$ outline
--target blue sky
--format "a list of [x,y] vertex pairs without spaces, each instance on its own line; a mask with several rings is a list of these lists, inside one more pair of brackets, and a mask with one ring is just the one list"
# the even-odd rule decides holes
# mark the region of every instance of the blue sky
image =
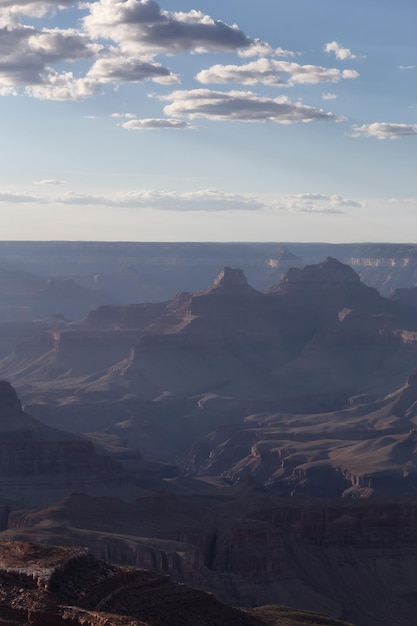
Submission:
[[70,0],[0,0],[0,111],[1,115],[0,222],[2,239],[45,239],[168,241],[417,241],[417,46],[415,34],[417,7],[415,0],[349,0],[195,0],[101,0],[77,3]]

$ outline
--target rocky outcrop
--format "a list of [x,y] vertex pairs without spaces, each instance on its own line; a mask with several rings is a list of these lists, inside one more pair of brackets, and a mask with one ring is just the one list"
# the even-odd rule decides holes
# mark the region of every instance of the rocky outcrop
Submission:
[[[148,565],[187,583],[212,592],[220,599],[238,605],[282,603],[301,609],[325,612],[333,616],[332,625],[342,618],[359,626],[408,626],[413,623],[416,607],[417,587],[414,573],[417,566],[417,503],[415,498],[329,502],[275,497],[250,480],[240,487],[214,494],[177,497],[161,494],[129,504],[107,500],[76,497],[46,510],[20,516],[25,523],[5,534],[9,537],[36,537],[44,541],[75,544],[82,536],[96,556],[127,564]],[[109,522],[117,519],[110,533]],[[82,519],[88,520],[87,528],[82,526]]]
[[[271,624],[267,616],[286,615],[288,626],[298,624],[298,618],[303,617],[296,612],[277,607],[269,607],[265,616],[262,610],[244,612],[226,605],[215,599],[213,595],[171,582],[168,577],[148,571],[116,566],[96,559],[85,549],[53,547],[22,542],[4,542],[0,543],[0,626],[162,626],[168,623],[173,626],[224,626],[228,624],[238,626],[259,626]],[[307,618],[314,618],[317,625],[329,623],[324,616],[303,615]]]
[[246,277],[241,269],[233,269],[229,267],[224,267],[217,277],[216,277],[212,286],[201,292],[197,295],[206,295],[210,294],[225,295],[234,295],[236,296],[252,294],[256,293],[256,290],[249,286]]

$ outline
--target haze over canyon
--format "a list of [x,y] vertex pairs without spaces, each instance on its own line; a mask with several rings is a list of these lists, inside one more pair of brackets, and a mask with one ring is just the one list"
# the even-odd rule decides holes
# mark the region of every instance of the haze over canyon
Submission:
[[[78,611],[105,608],[106,580],[115,577],[121,596],[131,584],[139,589],[148,574],[123,573],[126,566],[145,568],[202,591],[191,592],[183,607],[209,606],[207,616],[230,610],[227,605],[249,607],[282,604],[331,616],[329,625],[341,620],[360,626],[411,625],[416,608],[417,517],[417,246],[300,244],[138,244],[4,242],[0,244],[2,303],[0,313],[0,525],[0,549],[10,561],[10,550],[32,551],[38,543],[88,547],[96,557],[119,565],[97,566],[85,552],[73,552],[97,573],[105,596],[83,601],[74,591],[73,624],[81,623]],[[300,617],[272,608],[258,614],[238,612],[212,624],[290,624]],[[138,613],[135,605],[121,600],[110,606],[115,615],[124,602],[125,614],[149,624],[163,624],[163,614]],[[19,625],[27,616],[29,595],[9,618]],[[55,614],[63,616],[59,595],[38,602],[53,602]],[[171,596],[181,605],[181,588],[169,587]],[[152,573],[152,585],[169,585]],[[310,617],[312,623],[326,623],[324,617]]]

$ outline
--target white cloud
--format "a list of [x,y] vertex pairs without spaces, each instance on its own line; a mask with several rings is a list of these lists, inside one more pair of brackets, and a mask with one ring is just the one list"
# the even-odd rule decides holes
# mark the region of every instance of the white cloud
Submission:
[[255,122],[261,122],[270,121],[282,124],[291,124],[297,122],[305,122],[325,120],[341,121],[335,115],[313,107],[305,105],[300,102],[293,102],[284,96],[274,98],[262,97],[250,91],[238,91],[222,92],[205,89],[198,89],[186,91],[175,91],[161,99],[173,102],[164,107],[164,113],[168,116],[178,117],[186,116],[191,119],[198,118],[204,118],[213,120]]
[[338,96],[336,94],[327,92],[326,94],[326,92],[322,94],[322,99],[325,100],[336,100]]
[[359,77],[359,73],[355,70],[350,69],[346,69],[342,71],[342,78],[345,79],[355,79]]
[[0,87],[0,96],[16,96],[18,95],[18,91],[13,87]]
[[347,207],[353,207],[358,208],[363,205],[356,201],[344,198],[338,195],[327,195],[315,193],[303,193],[301,194],[287,195],[277,201],[277,208],[288,210],[294,212],[313,213],[342,214]]
[[329,195],[314,193],[289,194],[268,199],[235,193],[228,193],[214,189],[203,189],[187,192],[160,190],[140,189],[122,193],[104,194],[67,192],[63,193],[43,192],[39,193],[27,192],[13,193],[0,191],[0,202],[10,206],[16,204],[49,207],[56,211],[63,207],[96,207],[113,209],[148,210],[175,212],[262,212],[270,214],[277,212],[320,214],[341,214],[350,208],[361,208],[363,203],[338,195]]
[[[26,0],[0,0],[0,9],[4,10],[0,18],[0,95],[14,95],[22,91],[33,98],[55,100],[73,100],[88,97],[103,91],[105,85],[140,82],[150,80],[163,85],[172,85],[180,82],[179,76],[153,59],[160,52],[170,55],[185,52],[221,52],[237,51],[254,43],[235,25],[228,25],[196,10],[185,12],[164,11],[155,0],[99,0],[77,5],[88,13],[81,21],[83,29],[36,28],[19,22],[25,16],[31,19],[74,5],[70,0],[41,0],[37,2]],[[92,59],[91,66],[87,71],[84,63],[79,71],[68,68],[65,64]]]
[[101,50],[101,46],[94,43],[85,35],[71,29],[44,29],[40,30],[18,24],[0,28],[0,95],[18,94],[19,87],[25,89],[26,93],[34,97],[49,99],[74,99],[91,95],[99,90],[99,86],[88,79],[82,78],[74,78],[72,72],[66,71],[58,72],[49,66],[54,63],[73,62],[92,58]]
[[338,60],[353,60],[359,58],[354,54],[353,54],[349,48],[345,48],[341,46],[338,42],[334,41],[325,44],[324,49],[325,52],[329,53],[333,52]]
[[173,74],[169,70],[158,63],[142,60],[136,57],[130,57],[116,52],[100,59],[96,60],[88,72],[86,78],[101,83],[109,83],[138,82],[150,79],[156,82],[163,82],[166,84],[172,84],[180,82],[178,76]]
[[412,70],[417,68],[417,66],[415,65],[400,65],[399,68],[401,70]]
[[34,85],[26,87],[26,93],[35,98],[46,100],[75,100],[89,97],[96,93],[100,92],[101,88],[100,84],[95,81],[91,81],[85,78],[75,78],[72,72],[66,72],[58,73],[51,69],[42,78],[42,83],[38,85]]
[[98,0],[91,4],[87,4],[90,12],[82,21],[86,30],[93,38],[111,40],[117,42],[123,50],[154,54],[160,53],[173,54],[189,51],[197,53],[221,51],[225,52],[247,47],[253,42],[235,25],[230,26],[214,19],[198,10],[192,10],[188,12],[175,12],[163,10],[155,0]]
[[353,130],[352,137],[358,137],[362,136],[372,138],[376,138],[380,140],[389,139],[395,139],[407,136],[417,136],[417,124],[385,123],[376,122],[369,124],[357,125],[353,126]]
[[135,119],[136,117],[136,115],[131,113],[115,113],[111,114],[111,117],[116,118]]
[[[0,95],[15,95],[20,87],[30,96],[41,99],[72,100],[88,97],[100,92],[103,85],[111,83],[136,82],[148,79],[158,83],[169,84],[179,83],[179,78],[160,64],[145,58],[132,57],[113,47],[106,48],[94,42],[85,34],[72,29],[37,29],[19,24],[11,25],[0,29]],[[93,64],[83,77],[65,69],[55,70],[52,65],[96,58]]]
[[402,204],[414,206],[417,206],[417,197],[415,198],[392,198],[387,201],[391,204]]
[[17,24],[22,16],[27,15],[37,18],[43,17],[45,15],[70,6],[74,4],[73,0],[0,0],[0,28],[4,26],[8,27],[13,24]]
[[120,125],[127,130],[147,130],[170,129],[191,129],[195,127],[190,124],[177,119],[155,118],[147,118],[143,119],[133,119]]
[[125,193],[113,194],[98,194],[67,192],[63,194],[20,192],[13,193],[7,192],[0,192],[0,203],[15,204],[31,204],[75,206],[94,206],[139,209],[152,209],[164,211],[188,211],[192,212],[207,211],[250,211],[264,209],[267,205],[254,197],[222,192],[217,190],[206,189],[189,192],[146,190],[138,190]]
[[66,184],[66,181],[58,179],[41,179],[43,180],[35,181],[34,184],[37,185],[57,185]]
[[6,88],[33,85],[41,85],[46,82],[51,71],[50,64],[92,58],[100,48],[97,44],[93,44],[89,38],[73,30],[48,29],[38,30],[34,28],[19,25],[15,27],[7,27],[0,29],[0,87]]
[[243,58],[256,56],[265,57],[263,56],[290,57],[296,57],[299,53],[290,50],[286,50],[280,47],[273,49],[271,45],[265,42],[259,40],[255,40],[251,45],[238,51],[239,56]]
[[[354,70],[341,70],[333,68],[326,68],[314,65],[301,65],[295,62],[279,61],[263,58],[244,65],[215,65],[208,69],[200,71],[196,76],[196,80],[203,84],[216,83],[238,83],[248,85],[260,83],[269,85],[292,86],[300,84],[336,83],[344,79],[354,79],[360,75]],[[284,75],[287,80],[282,80]]]

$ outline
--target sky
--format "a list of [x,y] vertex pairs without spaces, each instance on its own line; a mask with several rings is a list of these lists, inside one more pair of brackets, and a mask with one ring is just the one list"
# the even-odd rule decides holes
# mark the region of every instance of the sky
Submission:
[[0,0],[0,240],[207,241],[238,241],[417,242],[417,3],[413,0],[160,0],[84,0]]

